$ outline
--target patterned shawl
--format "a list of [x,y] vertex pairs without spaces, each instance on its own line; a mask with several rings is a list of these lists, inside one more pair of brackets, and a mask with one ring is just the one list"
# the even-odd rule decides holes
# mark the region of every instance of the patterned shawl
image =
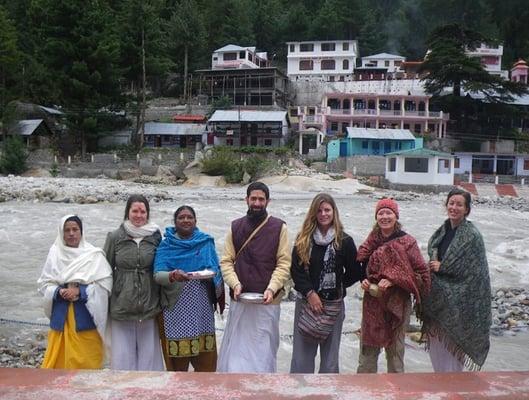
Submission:
[[[471,222],[464,220],[457,228],[455,235],[446,252],[437,273],[432,273],[432,288],[429,296],[424,299],[422,307],[423,332],[437,335],[442,342],[447,346],[448,350],[471,370],[479,370],[485,361],[489,350],[489,332],[491,324],[491,290],[488,266],[485,248],[481,234]],[[446,232],[447,220],[431,237],[428,244],[428,252],[430,257],[438,247]]]
[[[201,231],[196,226],[190,238],[186,239],[181,239],[176,233],[175,227],[166,227],[165,236],[157,250],[154,262],[154,272],[165,271],[171,271],[177,269],[187,272],[193,272],[208,269],[215,272],[213,279],[217,299],[224,295],[224,285],[222,277],[218,258],[213,237]],[[175,285],[171,287],[165,287],[162,296],[162,304],[172,307],[180,293],[181,285]]]
[[389,347],[395,338],[396,332],[402,325],[406,318],[410,294],[413,294],[416,301],[420,303],[421,295],[428,290],[430,282],[429,271],[414,238],[402,231],[397,232],[388,238],[384,238],[379,231],[372,231],[366,240],[359,248],[357,260],[361,262],[368,261],[367,276],[370,282],[377,283],[383,278],[390,280],[393,284],[380,298],[373,297],[366,292],[363,297],[363,310],[361,332],[363,344],[374,347]]

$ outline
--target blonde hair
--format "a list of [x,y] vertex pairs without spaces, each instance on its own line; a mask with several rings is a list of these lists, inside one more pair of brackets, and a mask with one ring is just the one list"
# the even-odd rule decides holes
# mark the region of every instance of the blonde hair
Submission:
[[343,237],[343,226],[339,218],[339,213],[335,201],[331,195],[324,193],[320,193],[314,197],[307,213],[301,229],[296,238],[295,243],[296,251],[302,265],[308,266],[310,258],[311,242],[312,236],[318,225],[317,220],[318,210],[322,203],[328,203],[333,208],[333,227],[335,232],[334,247],[336,250],[340,249]]

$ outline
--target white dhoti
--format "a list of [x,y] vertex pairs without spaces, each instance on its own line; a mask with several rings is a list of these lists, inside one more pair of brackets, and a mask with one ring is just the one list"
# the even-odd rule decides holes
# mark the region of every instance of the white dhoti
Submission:
[[277,353],[279,346],[279,331],[280,305],[249,304],[233,301],[230,304],[228,317],[220,350],[217,366],[217,372],[258,373],[272,373],[277,371]]

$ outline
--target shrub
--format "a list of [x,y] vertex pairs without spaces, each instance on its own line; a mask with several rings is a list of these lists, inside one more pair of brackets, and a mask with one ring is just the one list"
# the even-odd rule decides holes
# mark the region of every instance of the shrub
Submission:
[[53,162],[49,170],[50,173],[52,177],[57,177],[60,172],[60,170],[58,164],[55,162]]
[[12,136],[6,140],[1,158],[0,159],[0,169],[3,173],[20,174],[27,170],[26,160],[28,156],[25,145],[21,138],[18,136]]
[[209,155],[202,160],[202,172],[208,175],[212,176],[216,176],[225,175],[230,172],[236,162],[234,159],[234,155],[231,151],[221,148],[214,148]]

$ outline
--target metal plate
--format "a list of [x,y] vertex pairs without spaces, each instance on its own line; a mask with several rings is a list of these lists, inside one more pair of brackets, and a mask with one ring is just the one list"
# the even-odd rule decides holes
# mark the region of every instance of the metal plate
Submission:
[[192,272],[189,272],[187,275],[190,280],[204,280],[213,278],[215,276],[215,272],[211,270],[204,270]]
[[239,297],[239,300],[244,303],[262,304],[263,302],[263,294],[259,293],[249,292],[244,292],[246,293],[242,293]]

